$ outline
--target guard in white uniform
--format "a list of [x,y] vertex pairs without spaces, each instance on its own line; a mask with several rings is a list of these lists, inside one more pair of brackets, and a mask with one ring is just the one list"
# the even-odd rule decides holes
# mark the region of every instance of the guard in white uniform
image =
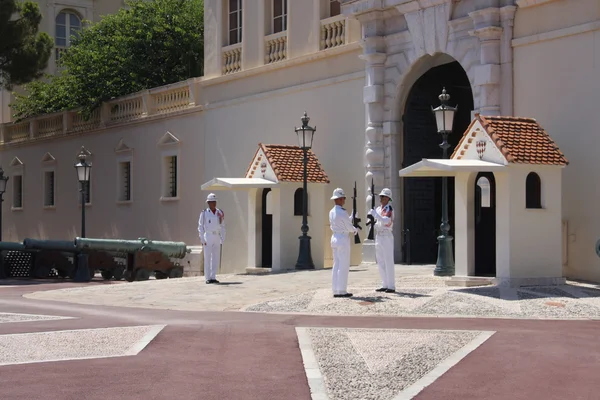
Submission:
[[333,192],[331,199],[335,201],[335,206],[330,210],[329,215],[330,227],[332,231],[331,244],[333,256],[332,283],[332,288],[334,297],[352,297],[352,293],[347,293],[347,286],[350,263],[351,247],[350,234],[357,234],[357,229],[352,224],[351,220],[352,218],[343,207],[346,197],[344,192],[341,188],[337,188]]
[[224,212],[216,207],[217,199],[216,194],[210,193],[207,198],[208,208],[202,211],[200,214],[198,225],[199,236],[203,245],[204,259],[204,265],[206,284],[215,283],[220,283],[216,278],[217,271],[220,264],[221,250],[221,246],[225,239]]
[[376,259],[378,264],[380,276],[382,280],[382,287],[376,290],[377,292],[395,293],[395,287],[394,247],[393,226],[394,213],[391,205],[392,197],[390,188],[384,188],[379,195],[381,205],[375,209],[370,210],[369,214],[376,218],[375,231],[375,235]]

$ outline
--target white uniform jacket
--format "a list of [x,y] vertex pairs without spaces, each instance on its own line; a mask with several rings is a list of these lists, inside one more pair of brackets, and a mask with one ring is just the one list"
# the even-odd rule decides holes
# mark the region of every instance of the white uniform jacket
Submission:
[[221,244],[225,241],[226,232],[225,228],[224,217],[224,212],[217,207],[214,213],[208,208],[200,213],[198,224],[198,229],[200,238],[203,242],[207,242],[207,235],[219,235]]
[[375,230],[376,234],[392,234],[393,228],[394,213],[391,204],[388,204],[382,207],[380,204],[375,210],[374,216],[377,220],[375,226]]

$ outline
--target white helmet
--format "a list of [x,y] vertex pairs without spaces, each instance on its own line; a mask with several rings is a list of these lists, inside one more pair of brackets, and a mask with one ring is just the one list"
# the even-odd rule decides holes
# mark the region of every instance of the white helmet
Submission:
[[390,189],[388,188],[384,188],[379,195],[380,196],[385,196],[392,200],[392,193]]
[[210,193],[207,197],[207,200],[205,201],[209,202],[213,201],[217,201],[217,198],[215,194],[214,193]]
[[333,200],[341,198],[345,198],[346,196],[342,188],[336,188],[333,192],[333,197],[332,195],[331,200]]

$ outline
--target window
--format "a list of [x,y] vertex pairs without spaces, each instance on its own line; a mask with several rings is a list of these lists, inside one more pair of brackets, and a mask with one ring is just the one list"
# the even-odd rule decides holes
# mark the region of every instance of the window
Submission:
[[131,201],[131,161],[124,161],[118,163],[118,185],[118,201],[124,202]]
[[303,214],[303,194],[304,192],[302,188],[299,188],[295,191],[294,196],[294,215],[297,216],[302,216]]
[[51,170],[52,171],[44,171],[44,207],[51,207],[55,206],[55,171]]
[[289,0],[273,0],[273,33],[283,32],[287,30],[287,15],[288,11],[287,2]]
[[163,196],[169,198],[174,198],[178,197],[178,155],[172,155],[164,158],[164,166],[163,164],[165,175],[164,173],[165,183],[165,192]]
[[71,44],[71,36],[77,36],[82,26],[81,20],[79,16],[73,12],[69,11],[62,11],[56,16],[55,23],[55,56],[57,65],[62,54]]
[[477,185],[481,192],[481,204],[480,206],[484,208],[488,208],[492,206],[491,203],[491,187],[489,179],[483,176],[477,180]]
[[13,202],[12,209],[21,209],[23,206],[23,175],[14,175],[12,181],[13,179]]
[[526,208],[531,209],[538,209],[542,208],[541,201],[541,181],[539,175],[533,172],[528,174],[526,181]]
[[330,17],[336,16],[340,14],[341,14],[341,5],[339,0],[329,0],[329,7]]
[[229,45],[240,43],[242,40],[242,0],[229,0]]

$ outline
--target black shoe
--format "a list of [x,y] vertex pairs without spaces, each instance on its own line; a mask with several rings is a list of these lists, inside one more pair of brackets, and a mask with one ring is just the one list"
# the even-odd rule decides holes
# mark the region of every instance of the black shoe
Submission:
[[205,280],[207,281],[204,283],[209,284],[213,283],[212,280]]
[[334,294],[333,297],[336,298],[340,298],[345,296],[342,294]]
[[216,284],[220,283],[218,280],[214,279],[213,278],[212,283],[218,283]]
[[388,290],[387,288],[382,288],[384,287],[374,290],[377,292],[384,292]]
[[342,297],[344,297],[349,298],[353,296],[353,294],[351,293],[345,293],[347,294],[343,294]]
[[385,292],[388,293],[394,293],[396,292],[395,289],[386,289]]

